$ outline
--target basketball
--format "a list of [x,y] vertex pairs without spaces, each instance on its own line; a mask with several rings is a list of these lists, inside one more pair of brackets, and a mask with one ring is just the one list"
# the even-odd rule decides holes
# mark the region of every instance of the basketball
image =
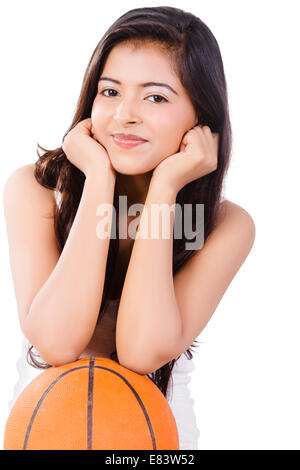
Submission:
[[110,359],[98,357],[88,357],[60,366],[54,366],[41,373],[24,389],[15,402],[6,422],[4,437],[4,450],[133,450],[137,449],[150,450],[170,450],[179,448],[179,439],[176,421],[166,398],[150,378],[132,371]]

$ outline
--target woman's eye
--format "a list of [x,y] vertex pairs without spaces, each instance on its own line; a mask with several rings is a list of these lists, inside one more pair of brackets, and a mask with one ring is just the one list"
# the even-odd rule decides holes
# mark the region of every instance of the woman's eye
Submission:
[[[115,91],[117,90],[111,89],[105,89],[99,93],[107,97],[112,97],[117,96],[109,93],[108,95],[104,93],[107,92],[112,92],[119,93]],[[157,101],[152,101],[155,103],[160,103],[169,101],[160,95],[151,95],[147,98],[154,97],[160,99]]]
[[116,96],[114,95],[104,95],[104,92],[109,91],[113,91],[114,92],[117,90],[111,89],[105,89],[101,92],[99,93],[105,96]]
[[161,99],[162,100],[164,101],[155,101],[153,102],[159,103],[163,102],[167,102],[167,100],[163,97],[159,95],[150,95],[149,98],[152,97],[156,97]]

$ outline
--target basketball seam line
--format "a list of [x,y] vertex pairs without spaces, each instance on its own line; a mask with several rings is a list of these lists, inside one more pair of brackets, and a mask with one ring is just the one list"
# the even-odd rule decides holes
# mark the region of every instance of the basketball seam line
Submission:
[[88,396],[87,417],[87,446],[88,450],[92,450],[92,432],[93,410],[93,400],[94,378],[94,365],[95,359],[96,358],[92,357],[90,358],[89,367],[88,392]]

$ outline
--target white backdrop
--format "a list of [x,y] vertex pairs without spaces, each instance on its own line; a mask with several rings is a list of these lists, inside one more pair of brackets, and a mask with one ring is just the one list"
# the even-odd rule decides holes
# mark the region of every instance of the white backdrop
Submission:
[[[2,189],[10,173],[19,167],[36,161],[36,142],[47,148],[60,147],[62,137],[71,121],[86,66],[95,47],[107,28],[123,13],[135,7],[167,5],[185,9],[200,17],[211,29],[220,46],[228,85],[230,113],[233,131],[233,150],[231,164],[226,181],[226,198],[242,206],[251,214],[256,226],[256,240],[249,256],[229,287],[210,321],[197,339],[202,342],[195,352],[195,369],[191,384],[200,434],[199,449],[300,449],[299,428],[300,415],[299,404],[299,341],[300,313],[297,287],[299,279],[299,236],[298,209],[299,193],[297,189],[299,164],[299,43],[297,1],[254,0],[241,2],[237,0],[184,1],[152,2],[126,1],[114,6],[95,0],[12,1],[1,3],[0,17],[1,77],[1,160],[0,183]],[[0,215],[1,233],[1,274],[0,359],[1,363],[0,436],[2,442],[5,424],[9,411],[7,406],[17,379],[16,362],[20,356],[23,335],[19,325],[10,268],[3,208]]]

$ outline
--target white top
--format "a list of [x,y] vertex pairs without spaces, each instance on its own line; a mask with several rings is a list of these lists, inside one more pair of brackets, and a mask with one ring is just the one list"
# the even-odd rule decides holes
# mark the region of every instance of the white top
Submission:
[[171,394],[169,396],[169,388],[167,395],[167,400],[175,418],[178,430],[179,438],[179,449],[187,449],[198,450],[198,440],[200,436],[200,432],[198,428],[196,415],[194,409],[194,400],[191,396],[189,385],[191,378],[191,372],[195,369],[194,356],[190,361],[185,354],[182,354],[175,364],[172,371],[173,387],[172,386],[172,381],[169,386]]

